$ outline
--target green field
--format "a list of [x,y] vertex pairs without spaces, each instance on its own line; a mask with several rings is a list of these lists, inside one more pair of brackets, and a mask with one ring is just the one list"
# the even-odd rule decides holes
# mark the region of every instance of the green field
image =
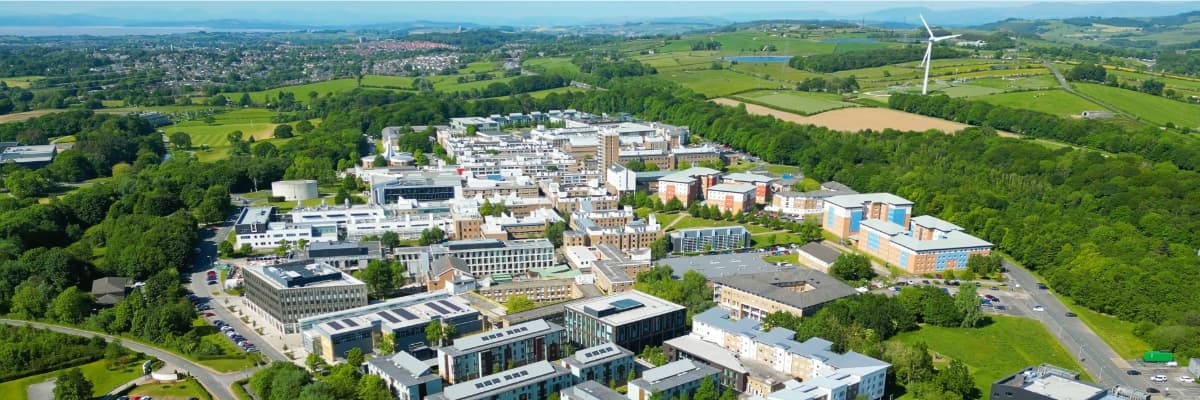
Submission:
[[211,395],[194,379],[190,379],[180,382],[152,384],[139,386],[126,393],[131,396],[149,396],[155,399],[170,400],[186,400],[190,398],[211,399]]
[[[183,121],[171,126],[162,127],[167,137],[176,132],[184,132],[190,136],[194,147],[206,145],[211,149],[207,151],[197,150],[196,156],[202,161],[212,161],[226,157],[229,150],[228,133],[235,131],[242,131],[244,140],[254,136],[256,142],[266,141],[281,142],[290,139],[273,139],[274,128],[278,125],[269,121],[275,113],[269,110],[257,108],[246,108],[231,111],[215,115],[215,123],[211,125],[207,124],[200,120]],[[320,120],[310,120],[314,125],[318,125]]]
[[468,64],[465,68],[459,70],[459,74],[470,74],[497,71],[501,68],[498,63],[487,61],[477,61]]
[[969,366],[981,393],[987,393],[992,382],[1030,366],[1046,363],[1078,371],[1083,371],[1076,359],[1059,345],[1050,332],[1037,322],[1029,319],[1003,316],[992,316],[994,322],[986,327],[972,329],[925,326],[916,331],[902,333],[889,340],[907,343],[925,342],[934,354],[936,363],[938,357],[960,360]]
[[745,100],[781,110],[788,111],[809,115],[835,109],[856,106],[855,104],[842,101],[841,96],[836,94],[792,91],[779,91],[766,90],[762,91],[755,91],[737,94],[734,98]]
[[659,76],[680,84],[680,85],[709,97],[720,97],[734,93],[756,89],[776,89],[782,86],[790,86],[775,82],[768,81],[727,70],[699,70],[695,71],[682,71],[660,72]]
[[1144,93],[1101,85],[1084,83],[1074,83],[1075,88],[1081,92],[1133,115],[1156,124],[1163,125],[1169,122],[1181,127],[1189,127],[1193,129],[1200,129],[1200,105],[1185,103]]
[[[893,43],[876,42],[872,43],[848,43],[826,42],[818,37],[802,38],[795,35],[781,35],[775,32],[769,32],[748,30],[743,31],[712,34],[688,35],[679,40],[671,41],[667,44],[658,48],[657,52],[690,52],[693,43],[714,40],[721,43],[721,48],[717,51],[722,55],[754,54],[787,55],[796,55],[801,56],[865,50],[898,46]],[[762,50],[769,45],[774,46],[776,50],[768,52]],[[842,34],[837,36],[842,38],[850,36]]]
[[482,89],[494,83],[507,83],[517,77],[498,77],[495,79],[476,81],[470,81],[463,83],[457,83],[458,75],[447,75],[445,76],[437,76],[429,78],[436,90],[444,92],[450,92],[469,91],[473,89]]
[[373,87],[394,89],[407,90],[411,90],[414,79],[410,77],[396,76],[368,75],[363,77],[362,85],[365,87]]
[[[106,361],[101,360],[79,366],[82,373],[93,385],[93,395],[100,396],[142,375],[141,367],[143,360],[132,361],[124,367],[116,370],[110,370],[106,368]],[[0,383],[0,398],[7,400],[28,400],[27,387],[33,384],[39,383],[56,376],[63,371],[55,371]]]
[[31,86],[33,82],[36,82],[45,78],[41,76],[20,76],[16,77],[0,78],[0,81],[3,81],[7,86],[17,88],[27,88]]
[[197,317],[192,323],[193,328],[201,335],[201,341],[213,344],[222,350],[222,354],[230,356],[230,358],[206,359],[202,360],[192,355],[184,355],[189,359],[220,372],[229,372],[236,371],[251,367],[255,364],[254,359],[246,357],[247,353],[243,351],[202,317]]
[[579,67],[571,63],[571,59],[567,57],[557,57],[553,58],[536,58],[523,61],[524,66],[543,70],[547,73],[561,75],[567,77],[573,77],[579,74]]
[[1104,108],[1088,100],[1062,90],[1056,89],[1054,90],[1018,92],[989,95],[972,99],[1014,108],[1032,110],[1060,116],[1071,116],[1078,115],[1084,111],[1093,111],[1104,110]]
[[[320,96],[325,96],[334,93],[349,91],[357,87],[357,83],[356,79],[346,78],[292,86],[288,86],[250,93],[251,99],[257,103],[266,103],[268,98],[278,98],[280,92],[290,92],[294,94],[297,101],[305,103],[309,101],[309,94],[315,92]],[[240,94],[232,93],[228,93],[225,95],[235,101],[240,98]]]

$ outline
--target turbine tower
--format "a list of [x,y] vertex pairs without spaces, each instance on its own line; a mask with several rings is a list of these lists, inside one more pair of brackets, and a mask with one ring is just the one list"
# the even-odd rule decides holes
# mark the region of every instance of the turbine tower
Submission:
[[931,29],[924,18],[920,13],[919,16],[929,36],[927,40],[927,49],[921,64],[924,68],[924,76],[922,88],[922,93],[923,95],[927,94],[927,90],[931,61],[931,54],[934,43],[944,40],[958,37],[962,35],[952,35],[939,37],[935,36]]

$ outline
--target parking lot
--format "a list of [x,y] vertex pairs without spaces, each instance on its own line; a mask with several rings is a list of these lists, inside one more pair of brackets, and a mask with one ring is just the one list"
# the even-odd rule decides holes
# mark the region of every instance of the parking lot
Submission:
[[[1144,385],[1138,389],[1147,390],[1156,398],[1200,399],[1200,386],[1194,382],[1185,382],[1180,380],[1181,377],[1194,378],[1184,366],[1168,367],[1164,364],[1155,364],[1135,361],[1131,363],[1131,367],[1127,374],[1144,381]],[[1154,382],[1150,379],[1156,375],[1162,375],[1167,378],[1165,382]],[[1129,371],[1137,371],[1135,375]]]

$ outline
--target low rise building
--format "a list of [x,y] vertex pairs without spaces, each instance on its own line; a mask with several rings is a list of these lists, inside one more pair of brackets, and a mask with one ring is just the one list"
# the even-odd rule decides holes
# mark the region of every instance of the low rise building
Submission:
[[450,383],[458,383],[505,371],[517,367],[541,361],[558,359],[565,344],[564,331],[563,327],[540,320],[534,320],[502,329],[488,331],[456,339],[452,345],[438,348],[438,366],[439,374]]
[[477,286],[476,293],[497,303],[505,303],[511,296],[523,296],[536,303],[552,302],[570,299],[579,298],[582,294],[574,278],[559,278],[557,279],[532,279],[510,280]]
[[711,367],[685,359],[681,359],[656,368],[649,369],[644,372],[641,378],[629,382],[627,396],[631,400],[646,400],[655,395],[665,399],[691,397],[705,378],[710,378],[715,382],[719,382],[718,375],[719,371]]
[[272,196],[281,198],[285,201],[300,201],[318,198],[318,189],[316,180],[288,180],[272,182],[271,186],[272,190]]
[[483,238],[501,240],[538,238],[542,237],[547,227],[557,222],[563,222],[562,218],[554,210],[546,208],[539,208],[523,217],[518,217],[514,215],[490,216],[485,216],[481,229]]
[[528,239],[514,240],[477,239],[450,241],[425,247],[409,247],[393,249],[393,256],[399,261],[404,263],[420,282],[427,284],[436,280],[447,269],[443,268],[435,270],[431,267],[436,261],[448,257],[453,257],[459,260],[464,270],[477,278],[482,278],[497,274],[523,274],[532,268],[552,266],[556,263],[553,244],[548,239]]
[[890,193],[870,193],[832,196],[825,199],[824,207],[825,211],[821,221],[824,229],[840,238],[852,239],[857,237],[861,222],[868,220],[883,220],[902,226],[908,226],[911,215],[912,202]]
[[829,269],[841,254],[838,250],[817,242],[810,242],[800,247],[797,251],[801,263],[820,271],[824,273],[828,273]]
[[764,209],[771,212],[776,212],[797,217],[804,217],[810,215],[820,215],[824,213],[825,199],[835,196],[857,194],[857,192],[837,182],[827,182],[818,190],[804,192],[782,191],[773,194],[771,203]]
[[244,207],[234,225],[235,246],[240,247],[247,244],[254,249],[262,249],[275,248],[283,241],[293,244],[303,240],[310,244],[321,242],[334,242],[338,240],[338,227],[336,223],[330,222],[313,222],[295,223],[275,221],[275,207]]
[[564,322],[568,339],[573,343],[581,347],[590,347],[612,342],[626,349],[641,349],[647,346],[657,346],[665,340],[685,334],[687,329],[686,316],[686,309],[682,306],[636,291],[626,291],[621,293],[574,302],[566,305],[564,312]]
[[371,199],[374,204],[390,204],[400,202],[404,200],[412,200],[424,202],[431,201],[444,201],[452,199],[460,195],[467,196],[460,177],[449,173],[438,173],[411,173],[398,176],[392,176],[387,180],[377,181],[371,185]]
[[[747,381],[747,390],[756,395],[762,396],[778,388],[779,380],[785,377],[798,378],[806,384],[820,387],[824,393],[841,393],[827,399],[851,399],[862,397],[871,400],[884,399],[886,375],[891,364],[854,352],[838,353],[832,351],[832,342],[819,338],[811,338],[804,342],[794,341],[795,332],[777,326],[768,331],[763,331],[759,322],[752,319],[734,320],[725,310],[714,308],[694,316],[691,336],[698,340],[713,344],[733,353],[733,357],[744,365],[750,377]],[[685,344],[672,348],[678,358],[691,358],[730,365],[733,361],[716,361],[717,357],[705,352],[705,348]],[[763,367],[769,368],[770,372],[754,372]],[[791,382],[783,381],[785,387]]]
[[1106,388],[1082,381],[1078,372],[1071,371],[1047,364],[1043,364],[1036,367],[1031,367],[1000,379],[990,386],[990,399],[997,400],[1150,400],[1150,394],[1137,389],[1118,386],[1111,388]]
[[585,381],[563,390],[560,393],[560,399],[565,400],[627,400],[626,396],[596,381]]
[[441,392],[443,388],[441,378],[432,372],[427,364],[406,352],[400,351],[391,356],[377,357],[367,360],[366,369],[368,374],[379,376],[398,400],[421,400]]
[[750,211],[754,208],[755,202],[755,194],[757,190],[754,185],[746,184],[722,183],[709,188],[705,197],[705,204],[710,207],[714,206],[723,213],[728,212],[734,215]]
[[15,164],[30,169],[36,169],[44,167],[50,164],[56,156],[58,151],[56,146],[52,144],[44,145],[30,145],[24,146],[20,145],[15,142],[0,142],[0,165],[5,164]]
[[326,362],[333,363],[344,358],[352,349],[357,348],[365,354],[370,354],[374,348],[380,332],[380,320],[370,320],[360,317],[352,317],[339,320],[322,322],[315,325],[311,330],[304,333],[314,338],[306,348],[310,353],[320,355]]
[[724,183],[741,184],[751,185],[755,188],[754,193],[754,203],[761,205],[769,204],[772,196],[772,177],[748,173],[731,173],[722,177]]
[[430,395],[427,399],[432,400],[518,400],[549,399],[551,395],[574,385],[574,377],[564,368],[548,361],[539,361],[525,365],[467,381],[447,387],[439,394]]
[[303,318],[367,305],[367,289],[363,282],[326,264],[307,261],[300,261],[268,266],[250,265],[244,267],[245,290],[244,304],[251,310],[264,317],[269,327],[286,334],[298,333],[298,321]]
[[858,248],[869,254],[883,259],[886,263],[897,266],[911,273],[931,273],[949,270],[961,270],[966,268],[968,259],[972,255],[988,256],[993,246],[988,242],[966,233],[961,227],[931,216],[919,216],[911,219],[911,224],[909,229],[891,222],[878,220],[867,220],[860,224],[861,230],[856,244]]
[[839,280],[819,271],[803,268],[793,268],[784,271],[750,274],[734,275],[712,278],[714,293],[714,301],[719,307],[728,311],[732,317],[737,319],[746,318],[761,319],[769,313],[782,311],[801,317],[810,315],[824,305],[841,298],[858,294],[855,290]]
[[563,249],[569,262],[574,262],[575,267],[585,272],[590,272],[595,278],[595,284],[598,289],[609,294],[632,290],[636,275],[651,268],[651,259],[649,249],[628,250],[629,253],[616,246],[609,244],[602,244],[595,247],[588,247],[576,246]]
[[728,227],[698,228],[678,230],[669,234],[672,252],[681,253],[686,253],[706,251],[722,251],[735,250],[750,247],[752,243],[750,233],[742,226],[730,226]]
[[[320,325],[350,319],[363,319],[374,328],[373,340],[377,343],[382,334],[392,334],[394,343],[398,350],[416,352],[428,349],[431,345],[425,334],[426,327],[431,323],[439,323],[451,326],[459,334],[468,334],[482,330],[482,323],[479,312],[470,306],[467,301],[457,296],[451,296],[443,292],[431,292],[391,299],[378,303],[304,318],[299,321],[303,346],[307,352],[322,354],[322,343],[334,341],[330,331],[316,328]],[[373,347],[367,347],[362,349],[366,355],[372,352]],[[345,353],[336,353],[340,358]],[[335,359],[329,358],[330,363]]]
[[600,345],[586,348],[576,351],[573,355],[563,358],[560,362],[579,382],[586,381],[595,381],[613,385],[623,385],[628,381],[629,373],[635,371],[634,356],[632,352],[613,343],[606,343]]
[[716,186],[721,172],[708,168],[694,167],[658,178],[657,191],[660,200],[664,205],[673,199],[678,199],[686,207],[703,196],[711,186]]
[[370,260],[378,260],[383,258],[380,241],[366,241],[364,242],[318,242],[310,244],[304,249],[307,258],[319,262],[325,263],[345,271],[364,269]]
[[663,349],[670,361],[686,359],[712,367],[719,370],[717,384],[748,395],[764,395],[783,388],[786,382],[794,378],[774,370],[771,366],[758,360],[742,358],[735,352],[726,349],[717,344],[705,341],[694,335],[686,335],[663,342]]

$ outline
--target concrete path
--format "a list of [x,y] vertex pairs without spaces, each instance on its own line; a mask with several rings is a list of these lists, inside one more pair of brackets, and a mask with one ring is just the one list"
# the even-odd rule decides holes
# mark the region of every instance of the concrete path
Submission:
[[45,381],[29,385],[27,388],[27,395],[29,399],[54,399],[53,391],[56,385],[56,378],[50,378]]

